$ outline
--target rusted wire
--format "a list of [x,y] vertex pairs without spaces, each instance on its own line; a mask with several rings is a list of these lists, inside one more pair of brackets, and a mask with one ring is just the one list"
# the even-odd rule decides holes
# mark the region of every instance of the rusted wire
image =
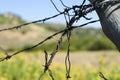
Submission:
[[70,40],[71,36],[71,32],[70,30],[67,34],[68,45],[67,48],[67,52],[65,60],[66,72],[66,80],[68,80],[70,77],[71,79],[70,75],[71,67],[70,54]]
[[39,20],[34,21],[26,23],[19,25],[8,28],[2,29],[1,28],[0,32],[10,30],[14,29],[18,29],[24,26],[37,23],[40,22],[44,22],[53,18],[55,18],[60,15],[64,14],[64,12],[61,12],[61,13],[54,15],[50,17]]
[[108,80],[101,71],[100,73],[99,71],[99,75],[102,79],[107,80]]
[[[95,21],[91,21],[81,25],[77,26],[72,26],[71,28],[62,30],[58,32],[54,33],[54,34],[49,36],[42,41],[34,45],[29,47],[16,52],[10,55],[6,55],[6,57],[0,59],[0,63],[1,62],[5,60],[7,60],[16,55],[24,51],[30,50],[37,47],[38,46],[39,46],[48,40],[59,34],[64,32],[65,31],[69,31],[70,30],[71,31],[77,28],[85,26],[91,23],[94,23],[100,21],[98,20],[93,20]],[[8,54],[8,53],[7,52],[7,54]]]
[[[66,28],[49,36],[43,40],[36,44],[27,48],[23,49],[12,54],[8,54],[5,50],[4,51],[2,47],[1,50],[5,52],[6,57],[0,58],[0,62],[11,58],[12,57],[24,51],[30,50],[37,47],[38,46],[39,46],[48,40],[59,34],[61,34],[60,39],[59,37],[57,44],[56,42],[56,46],[53,51],[50,55],[50,57],[48,60],[48,54],[46,50],[44,50],[45,56],[45,60],[44,69],[43,73],[39,76],[39,80],[43,77],[42,76],[46,73],[47,70],[49,74],[49,76],[50,76],[52,80],[55,80],[51,70],[49,69],[51,68],[49,68],[56,54],[59,50],[63,40],[66,35],[67,37],[68,44],[67,47],[67,52],[65,60],[66,72],[66,79],[68,80],[70,77],[71,64],[70,59],[70,43],[71,35],[71,31],[77,28],[82,27],[89,24],[94,23],[99,21],[100,20],[96,20],[85,23],[81,25],[74,26],[73,24],[77,21],[80,20],[81,17],[83,17],[87,20],[89,20],[92,18],[87,18],[86,15],[91,12],[98,8],[100,8],[103,4],[104,3],[100,3],[93,5],[91,4],[85,5],[86,0],[83,0],[83,3],[80,5],[69,7],[66,6],[62,1],[63,0],[60,0],[63,6],[66,7],[63,12],[59,11],[57,7],[53,1],[51,0],[50,0],[53,5],[55,8],[55,9],[60,13],[53,16],[40,20],[38,20],[26,23],[16,26],[10,28],[2,29],[1,28],[0,32],[8,30],[17,29],[18,29],[24,26],[35,23],[42,22],[49,20],[53,18],[56,18],[57,16],[64,15],[64,17],[66,21]],[[104,79],[104,80],[108,80],[102,75],[104,74],[100,73],[100,77]],[[70,13],[70,12],[72,10],[73,12],[72,17]],[[114,0],[117,1],[119,0]]]

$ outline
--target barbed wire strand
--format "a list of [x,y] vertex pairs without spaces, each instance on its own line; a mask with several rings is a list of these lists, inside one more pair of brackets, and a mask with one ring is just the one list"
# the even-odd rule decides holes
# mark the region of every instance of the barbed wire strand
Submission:
[[[44,40],[37,44],[31,47],[26,48],[15,53],[11,55],[7,55],[6,57],[1,59],[0,62],[11,58],[13,56],[24,51],[29,50],[36,47],[40,45],[46,41],[50,39],[54,36],[65,31],[66,30],[68,30],[66,29],[64,30],[63,30],[52,35],[48,37]],[[65,11],[51,17],[46,18],[44,19],[31,22],[27,23],[17,26],[11,27],[13,28],[8,28],[0,30],[0,32],[3,31],[15,29],[20,28],[20,27],[34,23],[35,23],[48,20],[56,17],[62,14],[66,14],[64,13],[67,12],[72,9],[71,7],[69,10],[68,8],[66,12],[66,9]],[[74,16],[73,16],[69,22],[69,26],[72,26],[73,23],[77,20],[84,15],[85,15],[90,12],[96,9],[93,7],[91,8],[87,7],[89,8],[85,11],[84,9],[84,11],[81,15],[80,13],[78,17]],[[90,23],[83,24],[82,26],[86,25],[87,24],[92,23],[94,22],[88,22]],[[81,26],[80,24],[80,26],[76,26],[76,28]],[[95,22],[97,21],[93,21]],[[73,27],[71,27],[71,28],[72,28]],[[75,27],[74,26],[74,28],[75,28]]]
[[45,66],[45,71],[46,71],[48,67],[49,69],[49,65],[53,62],[52,61],[56,54],[58,52],[63,39],[66,33],[66,31],[64,31],[59,39],[57,44],[54,50],[50,55],[51,55],[49,60]]
[[57,7],[53,1],[54,0],[50,0],[56,10],[60,13],[61,13],[61,12]]
[[[47,65],[48,59],[48,54],[46,50],[44,50],[45,56],[45,65],[43,65],[45,68],[46,63]],[[48,72],[51,79],[54,80],[55,80],[53,76],[52,72],[48,67]],[[44,69],[44,72],[40,75],[38,80],[40,80],[42,78],[46,71]]]
[[[53,18],[57,18],[56,17],[66,13],[67,12],[73,9],[74,5],[72,8],[68,8],[64,10],[64,11],[50,17],[39,20],[34,21],[26,23],[19,25],[8,28],[2,29],[1,28],[0,32],[14,29],[18,29],[24,26],[37,23],[40,22],[44,22]],[[87,11],[83,13],[80,17],[87,14],[87,13],[91,12],[95,10],[95,8],[93,8],[92,6],[87,8],[86,7]],[[89,3],[88,5],[90,5]],[[97,7],[96,6],[96,8],[97,8]]]
[[[67,34],[65,32],[67,31],[72,31],[72,30],[77,28],[82,27],[91,23],[94,23],[100,21],[98,20],[94,20],[96,21],[91,21],[87,23],[74,27],[75,26],[68,28],[70,29],[65,29],[55,33],[52,35],[47,37],[47,38],[35,45],[24,49],[14,53],[11,55],[6,55],[6,57],[0,59],[0,63],[1,62],[5,60],[7,60],[16,55],[24,51],[26,51],[34,48],[42,44],[48,40],[59,34],[64,32],[64,33],[65,34],[61,34],[63,35]],[[60,40],[58,42],[59,44],[57,44],[56,48],[53,53],[52,53],[50,58],[48,62],[47,60],[49,59],[46,59],[46,62],[44,72],[40,75],[38,80],[41,80],[42,77],[49,68],[49,67],[52,62],[53,58],[54,58],[56,53],[58,52],[59,48],[60,45],[62,41],[62,37],[64,36],[61,36]],[[70,71],[70,66],[69,67],[69,72],[67,72],[69,75]],[[69,60],[69,65],[70,65],[70,61]],[[51,73],[50,77],[52,75]],[[53,78],[52,76],[51,78]],[[46,51],[46,53],[47,53],[47,52]],[[8,54],[8,53],[7,52],[7,54]]]
[[[45,68],[46,63],[47,65],[48,59],[48,54],[46,50],[44,50],[45,58],[45,64],[43,65]],[[43,75],[44,77],[45,72],[43,71],[39,76],[38,80],[42,79]]]
[[108,80],[101,71],[100,73],[99,71],[99,75],[102,79],[107,80]]
[[62,0],[60,0],[61,4],[66,8],[71,8],[69,7],[64,4]]
[[[62,40],[65,35],[66,34],[67,34],[69,30],[71,31],[76,28],[80,27],[85,26],[85,24],[87,25],[88,24],[93,22],[93,23],[98,21],[100,20],[95,20],[97,21],[93,21],[83,24],[82,26],[72,27],[69,28],[71,29],[65,29],[64,28],[63,33],[58,41],[58,43],[56,47],[52,53],[51,52],[51,56],[48,62],[47,59],[48,61],[47,57],[48,59],[47,54],[47,53],[45,50],[44,52],[46,56],[45,59],[46,60],[45,63],[44,68],[45,66],[44,71],[40,76],[38,80],[41,80],[42,77],[49,68],[49,67],[52,62],[52,61],[54,58],[59,49],[62,42]],[[65,61],[66,69],[67,73],[66,71],[66,79],[68,80],[70,77],[70,71],[71,67],[70,58],[70,53],[69,55],[70,49],[70,41],[68,44],[68,50]],[[50,76],[53,80],[54,79],[51,75],[52,75],[52,70],[50,75]],[[70,36],[69,35],[68,40],[70,40]],[[68,65],[67,63],[68,60]],[[62,31],[61,30],[61,32],[62,32]],[[67,31],[67,32],[66,33],[66,31]]]
[[[42,41],[32,46],[21,50],[14,53],[10,55],[11,54],[6,53],[6,57],[5,57],[1,59],[0,60],[1,63],[3,61],[9,59],[15,55],[16,55],[24,51],[32,49],[42,44],[48,40],[61,33],[62,33],[60,38],[59,39],[57,44],[55,48],[51,54],[49,61],[48,59],[48,55],[47,51],[44,51],[45,55],[45,59],[44,72],[39,76],[39,80],[40,80],[46,71],[48,71],[50,76],[52,80],[54,80],[54,78],[52,72],[49,68],[49,67],[51,64],[56,54],[59,50],[60,46],[65,35],[67,35],[68,44],[68,48],[66,57],[65,61],[66,69],[66,79],[68,80],[70,77],[70,71],[71,67],[70,58],[70,45],[71,31],[76,28],[82,27],[91,23],[94,23],[100,21],[98,20],[91,21],[81,25],[77,26],[73,26],[73,23],[74,25],[75,21],[77,21],[82,17],[83,17],[87,19],[85,16],[88,12],[89,13],[102,6],[102,3],[92,6],[91,4],[85,5],[84,4],[86,0],[84,0],[82,4],[82,9],[80,4],[80,6],[73,6],[72,8],[68,8],[63,11],[64,12],[59,11],[53,1],[51,0],[51,1],[55,8],[55,9],[60,13],[51,17],[46,18],[44,19],[31,22],[22,24],[22,25],[15,26],[10,28],[2,29],[1,28],[0,32],[8,30],[17,29],[23,27],[21,26],[25,26],[33,23],[42,22],[43,20],[43,22],[56,17],[63,14],[67,16],[68,16],[69,20],[68,22],[66,17],[66,19],[67,25],[65,29],[55,33],[46,38]],[[69,11],[74,8],[78,8],[76,10],[76,12],[81,12],[79,13],[76,15],[76,14],[71,18],[70,19]],[[103,76],[100,72],[100,75],[103,79],[108,80],[104,77]],[[64,5],[62,1],[61,3]],[[66,13],[68,14],[65,14]]]
[[[49,68],[49,67],[51,64],[57,52],[58,52],[63,39],[66,33],[66,31],[64,31],[59,39],[55,48],[51,54],[49,55],[51,55],[49,60],[48,61],[44,61],[46,62],[44,66],[45,67],[44,70],[44,74],[47,70],[48,71],[50,76],[52,80],[54,80],[54,77],[52,76],[52,72]],[[41,80],[43,74],[41,74],[39,80]],[[44,53],[47,54],[47,52]],[[46,60],[47,60],[47,59],[46,58]]]
[[7,56],[1,59],[0,58],[0,62],[5,61],[3,60],[7,60],[16,55],[24,51],[26,51],[34,48],[42,44],[48,40],[61,33],[65,31],[71,30],[72,31],[74,29],[88,25],[88,24],[98,22],[100,20],[93,20],[95,21],[91,21],[81,25],[77,26],[72,26],[71,28],[62,30],[58,32],[54,33],[54,34],[49,36],[42,41],[38,43],[33,46],[31,46],[29,47],[16,52],[11,55],[7,55]]
[[24,51],[27,51],[32,49],[42,44],[48,40],[61,33],[65,31],[64,30],[60,30],[62,31],[57,32],[52,35],[49,36],[42,41],[38,43],[33,46],[29,47],[26,48],[16,52],[11,55],[8,55],[4,58],[0,60],[0,62],[11,58],[11,57],[20,53]]
[[55,79],[53,75],[51,70],[49,68],[48,70],[49,74],[52,80],[56,80]]
[[70,54],[70,41],[71,35],[71,31],[68,31],[67,36],[68,44],[67,48],[67,52],[65,60],[66,72],[66,80],[67,80],[72,77],[70,75],[71,67]]
[[[54,15],[50,17],[39,20],[34,21],[26,23],[16,26],[8,28],[2,29],[1,28],[0,32],[8,30],[17,29],[27,25],[36,23],[40,22],[44,22],[50,19],[55,18],[58,16],[59,16],[63,14],[67,11],[68,11],[72,10],[74,6],[72,8],[68,8],[64,10],[64,11],[59,13],[59,14]],[[120,0],[116,0],[112,1],[106,1],[102,3],[97,4],[93,6],[94,5],[89,4],[86,6],[90,6],[85,9],[88,11],[86,14],[90,12],[94,11],[94,10],[99,8],[105,3],[111,4],[112,3],[116,3],[120,2]],[[79,7],[80,7],[80,6],[79,5]],[[90,9],[91,9],[91,10],[90,11]],[[85,16],[85,13],[84,14]]]
[[81,7],[85,4],[86,0],[83,0],[82,5],[81,3]]
[[50,19],[55,18],[60,15],[64,14],[64,12],[61,12],[61,13],[54,15],[50,17],[39,20],[34,21],[26,23],[16,26],[8,28],[2,29],[1,28],[0,32],[8,30],[17,29],[18,29],[24,26],[36,23],[40,22],[44,22]]

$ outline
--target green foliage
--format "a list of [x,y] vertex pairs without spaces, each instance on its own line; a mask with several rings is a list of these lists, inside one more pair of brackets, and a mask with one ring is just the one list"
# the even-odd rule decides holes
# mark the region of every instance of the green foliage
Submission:
[[5,24],[8,25],[6,24],[12,25],[25,23],[23,22],[26,22],[22,20],[19,16],[14,14],[14,15],[10,13],[6,13],[8,14],[0,15],[0,26],[1,24]]
[[[92,29],[86,28],[88,29],[84,29],[80,30],[81,29],[74,31],[73,32],[73,33],[71,37],[71,51],[78,51],[85,50],[89,51],[102,50],[116,50],[116,48],[112,42],[105,37],[105,36],[100,29]],[[53,50],[56,45],[57,42],[50,42],[52,43],[45,44],[42,46],[38,48],[37,49],[37,50],[41,49],[42,50],[46,50],[50,51]],[[65,39],[62,44],[60,48],[61,51],[63,51],[67,50],[67,46],[68,44],[66,39]]]
[[0,65],[0,80],[31,80],[38,79],[36,78],[40,75],[38,73],[43,71],[41,70],[40,70],[39,66],[35,65],[34,66],[32,62],[27,64],[24,62],[24,58],[17,57],[16,59],[12,60],[9,61],[11,62],[5,62]]
[[[19,54],[19,56],[15,56],[11,59],[7,61],[1,62],[0,67],[0,80],[38,80],[39,75],[42,74],[44,67],[41,65],[45,62],[41,61],[41,59],[36,59],[41,55],[36,54],[32,53],[34,54],[29,54],[29,55],[24,53],[23,54]],[[106,77],[107,78],[111,80],[120,80],[120,67],[117,66],[120,66],[120,64],[118,64],[113,61],[114,63],[107,64],[109,63],[106,60],[107,57],[103,55],[98,58],[96,58],[97,63],[98,62],[97,66],[96,64],[89,64],[85,66],[79,65],[75,66],[77,65],[72,65],[71,72],[71,79],[69,80],[103,80],[98,76],[99,72],[99,71],[103,72]],[[66,80],[65,77],[65,67],[63,62],[63,64],[58,62],[59,63],[54,63],[54,64],[50,66],[50,68],[52,71],[53,75],[55,79],[56,80]],[[42,80],[51,80],[47,72],[42,78]],[[40,64],[39,62],[40,60]],[[107,68],[108,67],[110,68]]]
[[[89,28],[80,28],[78,29],[78,28],[72,31],[71,42],[71,51],[89,50],[91,51],[96,50],[115,50],[116,48],[111,41],[106,38],[101,29]],[[13,15],[11,13],[7,13],[9,14],[0,15],[0,25],[9,25],[13,26],[15,25],[24,23],[25,21],[22,20],[19,16]],[[65,27],[64,25],[56,24],[52,24],[48,23],[50,24],[34,24],[38,26],[38,27],[42,27],[46,29],[46,33],[46,34],[50,34],[48,33],[47,33],[48,31],[52,33],[55,32],[59,31],[64,29]],[[52,51],[56,45],[57,42],[55,41],[56,39],[55,40],[50,42],[51,43],[46,43],[43,45],[29,51],[43,50]],[[22,33],[23,36],[29,31],[33,32],[32,31],[30,27],[28,28],[23,28],[14,32],[18,33],[16,32],[21,33]],[[61,47],[60,48],[61,51],[65,51],[67,48],[67,42],[66,38],[63,42]],[[27,44],[23,43],[24,47],[22,48],[26,48],[31,46],[34,44]],[[13,50],[16,49],[22,49],[17,45],[15,45],[15,47],[12,47]],[[40,33],[38,30],[38,34]],[[16,46],[17,46],[19,47],[17,48]],[[29,42],[28,40],[27,42]],[[3,43],[2,41],[1,43]],[[9,48],[11,49],[11,47]],[[38,37],[39,39],[39,36]]]
[[88,50],[115,50],[115,47],[114,46],[109,40],[105,39],[97,39],[89,46]]

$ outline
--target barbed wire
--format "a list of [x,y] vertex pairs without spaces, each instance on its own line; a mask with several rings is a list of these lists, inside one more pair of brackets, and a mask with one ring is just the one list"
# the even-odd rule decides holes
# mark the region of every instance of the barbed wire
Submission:
[[[42,44],[48,40],[49,40],[59,34],[70,30],[71,31],[74,29],[81,27],[82,27],[91,23],[94,23],[100,21],[98,20],[93,20],[95,21],[91,21],[81,25],[77,26],[72,26],[71,28],[62,30],[51,35],[46,38],[42,41],[38,43],[33,46],[29,47],[26,48],[16,52],[10,55],[8,55],[8,52],[6,56],[6,57],[0,59],[0,63],[1,62],[5,60],[9,59],[14,56],[24,51],[27,51],[37,47],[38,46]],[[1,48],[3,49],[2,46]],[[5,51],[5,50],[4,49],[4,51]]]
[[[44,19],[38,20],[31,22],[26,23],[16,26],[9,28],[1,29],[0,32],[8,30],[17,29],[18,29],[24,26],[31,24],[38,23],[39,22],[43,22],[56,17],[63,14],[66,15],[66,12],[67,14],[70,10],[74,10],[74,11],[74,12],[78,12],[79,11],[75,11],[75,9],[76,8],[80,8],[82,11],[83,9],[81,9],[81,7],[82,6],[74,6],[71,8],[67,8],[62,12],[58,14],[51,17],[46,18]],[[8,54],[8,55],[0,60],[0,62],[11,58],[11,57],[20,53],[24,51],[32,49],[40,45],[53,37],[59,34],[68,30],[71,30],[75,28],[76,27],[77,28],[78,27],[82,27],[80,26],[82,25],[78,26],[71,27],[67,29],[65,29],[55,33],[56,34],[51,35],[42,41],[37,44],[35,44],[35,45],[21,50],[16,52],[11,55]],[[73,23],[80,18],[90,12],[96,9],[94,8],[92,8],[94,7],[90,4],[89,3],[87,7],[86,4],[84,7],[86,6],[86,7],[87,8],[83,8],[88,10],[86,12],[84,9],[84,12],[81,14],[75,13],[75,14],[71,19],[72,20],[69,20],[69,26],[72,26]],[[92,21],[87,23],[86,23],[81,26],[84,26],[88,24],[93,22],[93,23],[96,21]],[[70,19],[70,18],[68,14],[69,19]],[[68,24],[68,23],[66,20],[67,24]]]
[[64,12],[61,12],[61,13],[54,15],[50,17],[39,20],[34,21],[26,23],[16,26],[8,28],[2,29],[0,31],[1,32],[14,29],[18,29],[27,25],[34,24],[39,22],[43,22],[44,24],[44,22],[53,18],[55,18],[60,15],[64,14]]
[[102,79],[107,80],[108,80],[101,71],[100,73],[99,71],[99,75]]
[[[82,12],[83,13],[79,15],[82,15],[79,17],[81,17],[87,14],[88,13],[93,11],[98,8],[97,4],[96,6],[94,6],[90,4],[86,5],[82,6],[84,5],[81,6],[80,4],[80,6],[78,5],[67,8],[64,9],[64,11],[50,17],[38,20],[26,23],[19,25],[7,28],[3,29],[0,29],[0,32],[8,30],[17,29],[18,29],[27,25],[34,24],[40,22],[44,22],[51,19],[56,18],[56,17],[67,13],[72,10],[75,12],[75,14],[76,15],[77,14],[77,16],[80,14],[77,13],[76,12],[80,12],[76,10],[74,10],[78,8],[86,11]],[[53,1],[51,0],[52,2],[53,4]],[[54,5],[55,7],[55,4]]]
[[[108,3],[113,3],[110,1],[105,1],[103,4],[103,2],[92,4],[87,4],[87,5],[85,4],[86,0],[83,0],[82,4],[81,5],[77,5],[70,7],[66,6],[63,2],[64,1],[60,0],[61,3],[65,8],[63,12],[59,11],[55,4],[52,0],[50,0],[53,5],[55,8],[59,13],[50,17],[39,20],[34,21],[26,23],[16,26],[8,28],[2,29],[1,28],[0,32],[14,29],[18,29],[24,26],[40,22],[44,22],[53,18],[55,18],[61,15],[64,15],[64,17],[66,21],[66,25],[65,29],[64,29],[53,34],[49,36],[42,41],[41,41],[38,43],[34,45],[21,50],[16,52],[12,54],[8,54],[4,49],[0,47],[1,50],[4,51],[6,56],[2,58],[0,58],[0,62],[5,61],[3,60],[7,60],[16,55],[24,51],[30,50],[37,47],[38,46],[39,46],[48,40],[52,39],[55,36],[59,34],[61,34],[60,39],[59,37],[57,44],[56,42],[56,46],[51,54],[49,60],[48,58],[48,54],[46,50],[44,50],[45,56],[44,72],[39,76],[39,80],[40,80],[46,71],[48,71],[50,76],[52,80],[54,80],[54,78],[52,74],[52,72],[49,67],[51,64],[57,52],[58,52],[61,45],[64,37],[67,36],[68,44],[67,48],[67,52],[65,60],[66,72],[66,79],[68,80],[70,77],[71,62],[70,61],[70,45],[71,31],[77,28],[85,26],[92,23],[98,22],[100,20],[96,20],[85,23],[81,25],[74,26],[73,24],[79,20],[80,20],[81,17],[85,18],[87,20],[91,20],[91,18],[87,18],[86,15],[91,12],[99,8],[100,8]],[[120,2],[119,0],[115,0],[115,2]],[[73,11],[72,15],[71,13],[70,15],[70,11]],[[101,75],[103,76],[102,72]]]

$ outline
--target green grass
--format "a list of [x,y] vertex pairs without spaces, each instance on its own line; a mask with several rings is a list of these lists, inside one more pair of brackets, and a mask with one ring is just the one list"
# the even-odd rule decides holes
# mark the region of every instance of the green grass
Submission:
[[[40,74],[42,74],[43,70],[43,63],[38,63],[40,62],[38,61],[43,62],[37,59],[36,61],[36,59],[38,56],[38,54],[28,54],[22,53],[24,54],[20,54],[7,61],[1,62],[0,65],[0,80],[37,80]],[[72,65],[71,72],[71,79],[69,80],[104,80],[102,79],[98,76],[99,72],[99,71],[103,72],[104,75],[110,80],[120,80],[120,75],[119,77],[120,73],[120,64],[112,63],[108,65],[110,65],[108,69],[107,67],[106,58],[106,56],[102,55],[104,56],[99,57],[99,59],[97,59],[98,63],[98,67],[96,70],[95,65],[80,66]],[[64,64],[55,63],[50,66],[50,68],[52,71],[53,75],[55,79],[56,80],[66,80],[65,77],[65,68]],[[42,80],[51,80],[47,72],[42,78]]]

